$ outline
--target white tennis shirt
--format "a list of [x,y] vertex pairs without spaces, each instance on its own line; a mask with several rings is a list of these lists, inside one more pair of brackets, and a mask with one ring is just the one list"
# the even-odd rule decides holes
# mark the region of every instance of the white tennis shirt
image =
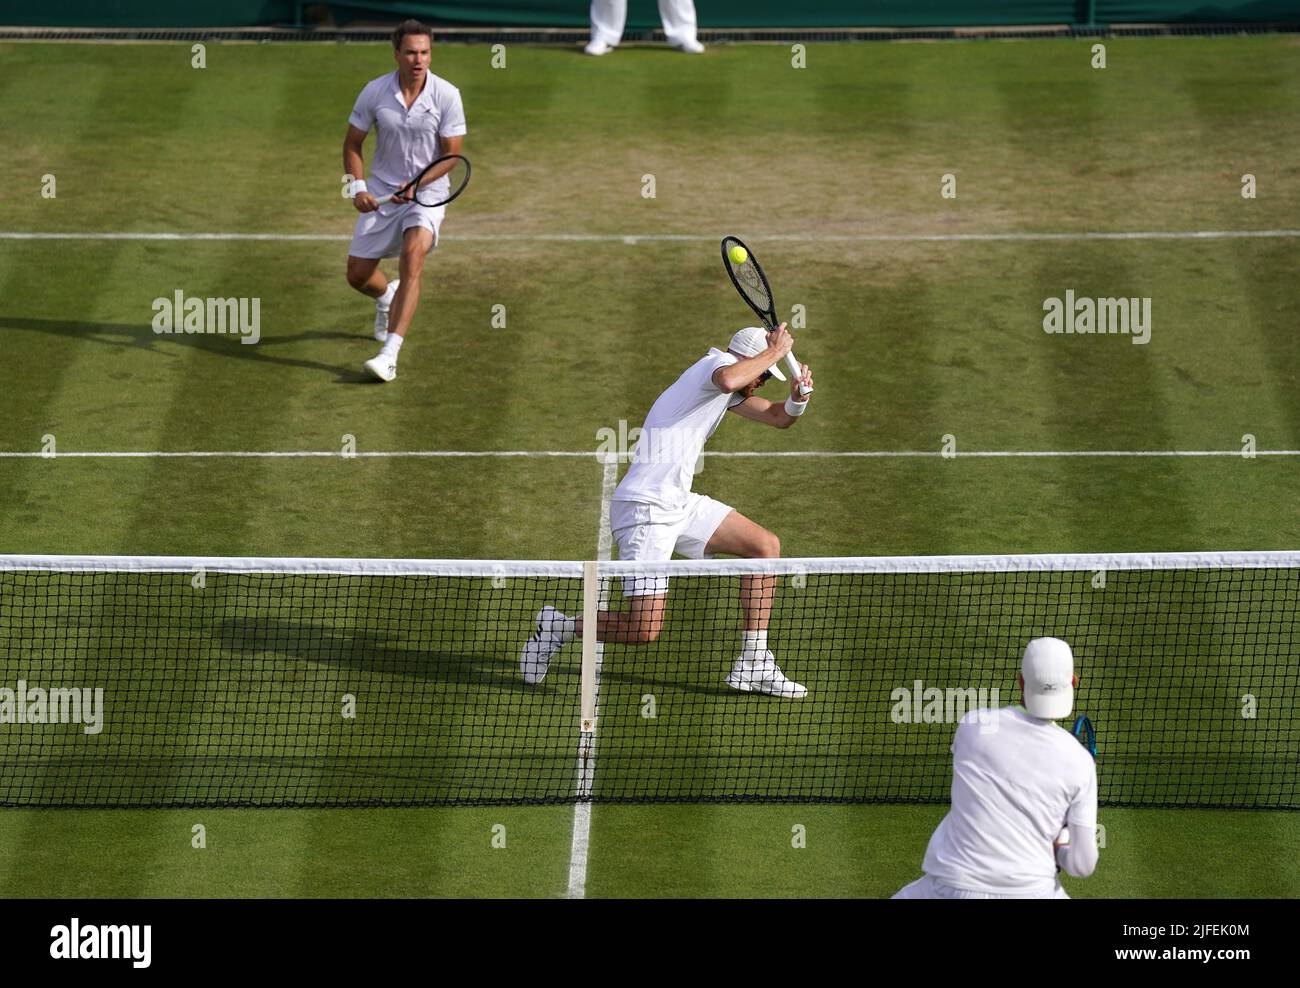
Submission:
[[743,402],[744,395],[722,391],[713,380],[714,371],[739,361],[735,355],[712,347],[707,354],[690,367],[658,397],[647,414],[629,469],[615,491],[613,500],[642,502],[669,509],[679,509],[687,505],[696,465],[707,439],[713,434],[728,409]]
[[[358,97],[349,118],[351,126],[368,132],[373,125],[376,130],[376,145],[370,168],[370,178],[383,184],[387,188],[369,190],[377,196],[387,195],[412,179],[424,168],[443,153],[441,139],[465,135],[467,130],[460,92],[455,86],[430,72],[426,72],[425,84],[420,94],[408,110],[401,93],[399,73],[395,70],[368,82]],[[431,184],[433,193],[442,194],[447,191],[448,181],[445,177]]]
[[1019,706],[971,711],[959,722],[952,745],[953,761],[951,808],[931,837],[922,868],[927,875],[954,888],[993,893],[1051,891],[1057,878],[1053,842],[1069,822],[1095,832],[1097,791],[1095,762],[1082,745],[1057,723],[1033,718]]

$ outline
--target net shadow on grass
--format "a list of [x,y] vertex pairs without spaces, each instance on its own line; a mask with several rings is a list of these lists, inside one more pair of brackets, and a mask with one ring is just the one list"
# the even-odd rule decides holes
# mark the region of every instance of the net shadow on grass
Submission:
[[408,647],[365,632],[347,633],[326,625],[268,618],[225,621],[218,629],[218,640],[225,651],[245,654],[266,653],[297,658],[371,674],[378,673],[412,679],[467,685],[472,684],[523,693],[534,692],[518,678],[514,665],[501,655]]

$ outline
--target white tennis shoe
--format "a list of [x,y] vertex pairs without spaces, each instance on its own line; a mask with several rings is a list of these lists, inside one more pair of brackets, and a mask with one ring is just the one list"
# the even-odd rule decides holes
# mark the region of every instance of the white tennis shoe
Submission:
[[375,377],[384,382],[390,382],[395,379],[397,371],[395,358],[383,352],[364,363],[365,369]]
[[584,52],[589,55],[596,56],[602,56],[612,51],[614,47],[601,40],[593,39],[584,47]]
[[806,687],[787,678],[776,664],[772,651],[767,650],[761,659],[756,660],[744,655],[738,658],[726,680],[727,686],[742,692],[755,692],[785,698],[803,698],[808,692]]
[[535,685],[541,682],[547,674],[551,659],[565,643],[561,633],[552,629],[564,616],[554,607],[547,605],[540,610],[536,619],[536,630],[522,649],[520,661],[520,670],[524,682],[530,685]]
[[[388,333],[389,311],[391,303],[385,304],[376,299],[376,311],[374,323],[374,339],[381,344],[387,340]],[[395,292],[400,283],[400,279],[390,282]]]
[[697,40],[693,39],[687,39],[672,45],[676,50],[691,54],[699,54],[705,52],[705,46]]

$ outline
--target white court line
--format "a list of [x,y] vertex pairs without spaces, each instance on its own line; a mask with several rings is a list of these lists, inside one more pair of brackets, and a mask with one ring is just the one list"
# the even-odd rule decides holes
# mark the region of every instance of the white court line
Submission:
[[594,457],[598,455],[595,451],[452,451],[439,450],[417,451],[359,451],[348,453],[340,451],[218,451],[80,451],[46,454],[39,451],[0,451],[0,457],[35,457],[53,459],[68,457],[77,458],[339,458],[468,458],[519,457],[528,458],[565,457]]
[[[759,238],[765,242],[810,243],[999,242],[1178,240],[1204,240],[1300,237],[1300,229],[1276,229],[1272,230],[1019,232],[995,233],[875,234],[776,234]],[[33,241],[181,241],[346,242],[352,239],[350,234],[311,234],[212,232],[60,232],[0,231],[0,240]],[[506,242],[536,242],[619,243],[634,245],[641,243],[716,242],[718,237],[712,234],[595,234],[573,233],[536,234],[449,234],[444,237],[450,241],[501,243]]]
[[[905,450],[825,451],[803,450],[739,451],[705,451],[702,456],[722,458],[801,458],[844,459],[865,458],[1091,458],[1228,457],[1300,457],[1300,450],[1256,450],[1248,455],[1239,448],[1230,450],[958,450],[948,454],[938,450]],[[52,459],[75,458],[365,458],[595,458],[607,455],[596,451],[486,450],[479,451],[408,450],[404,451],[361,451],[345,454],[340,451],[75,451],[50,454],[39,451],[0,451],[0,458],[29,458]],[[621,462],[629,462],[630,456],[622,455]]]
[[[584,899],[589,849],[592,805],[587,801],[577,801],[574,808],[574,821],[566,898]],[[609,522],[609,507],[618,480],[617,457],[607,456],[602,459],[602,495],[598,531],[597,560],[609,561],[612,554],[612,535]],[[591,796],[595,775],[595,736],[581,738],[579,744],[579,767],[577,796]],[[598,714],[599,684],[603,644],[598,642],[596,648],[596,685],[595,694]],[[607,605],[607,590],[602,588],[599,602],[602,609]]]

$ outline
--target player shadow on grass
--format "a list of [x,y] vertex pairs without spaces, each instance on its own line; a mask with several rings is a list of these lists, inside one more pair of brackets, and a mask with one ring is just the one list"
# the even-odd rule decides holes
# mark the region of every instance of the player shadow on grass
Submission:
[[[638,692],[644,690],[653,691],[686,693],[708,698],[733,698],[739,701],[767,702],[774,698],[757,693],[739,693],[725,685],[724,679],[731,664],[717,666],[716,684],[710,680],[695,682],[685,678],[685,669],[681,677],[668,673],[652,674],[635,672],[637,651],[631,648],[624,663],[612,661],[607,654],[603,662],[599,678],[601,684],[618,684]],[[619,667],[624,664],[634,670],[630,673],[619,672]],[[580,670],[575,666],[572,675],[575,680],[580,679]],[[556,675],[556,670],[552,670],[551,675]]]
[[62,337],[73,336],[112,347],[141,349],[150,352],[166,353],[169,348],[179,346],[196,348],[218,355],[336,374],[335,383],[368,383],[374,379],[362,370],[299,358],[286,357],[267,352],[264,348],[321,340],[366,340],[362,335],[338,331],[312,330],[290,335],[263,336],[254,344],[246,344],[233,334],[158,334],[148,325],[0,316],[0,329],[27,329]]
[[[222,647],[230,652],[284,655],[364,672],[394,675],[415,679],[489,686],[526,694],[543,694],[554,691],[525,684],[519,676],[515,652],[488,653],[457,650],[436,650],[406,647],[381,635],[363,630],[352,632],[329,625],[269,617],[230,619],[219,626],[218,635]],[[601,672],[601,682],[635,689],[662,688],[708,697],[737,696],[721,682],[726,670],[722,668],[716,688],[671,677],[651,677],[620,672],[617,664],[609,662]],[[576,665],[571,669],[556,667],[546,679],[550,685],[564,681],[576,688],[581,672]]]
[[216,629],[221,646],[228,651],[239,653],[266,653],[303,659],[365,673],[380,673],[436,682],[474,684],[527,693],[534,692],[519,677],[514,657],[463,650],[433,649],[405,646],[379,634],[362,629],[351,631],[330,625],[268,617],[228,619]]

